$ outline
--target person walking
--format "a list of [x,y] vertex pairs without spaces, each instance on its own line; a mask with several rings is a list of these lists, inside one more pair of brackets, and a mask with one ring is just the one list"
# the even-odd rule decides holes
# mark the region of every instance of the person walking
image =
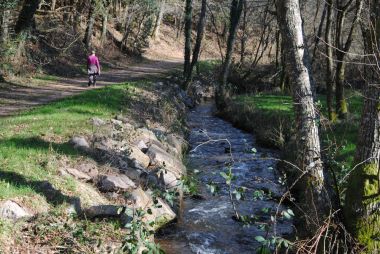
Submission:
[[95,50],[92,50],[90,55],[87,60],[87,66],[89,79],[88,86],[89,86],[93,85],[95,88],[96,84],[96,78],[99,74],[100,76],[100,65],[98,57],[95,54]]

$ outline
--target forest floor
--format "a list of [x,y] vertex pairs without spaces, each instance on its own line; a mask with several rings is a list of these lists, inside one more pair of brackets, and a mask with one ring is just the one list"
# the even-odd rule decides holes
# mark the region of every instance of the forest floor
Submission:
[[[93,88],[87,86],[88,80],[86,74],[81,77],[67,78],[56,76],[50,76],[49,75],[26,79],[15,79],[5,83],[0,83],[0,116],[8,116],[20,111],[51,102],[65,97],[74,95]],[[141,80],[157,79],[181,66],[181,59],[177,58],[173,58],[169,60],[157,60],[145,59],[141,62],[132,64],[128,66],[108,68],[98,77],[97,88],[120,83]]]

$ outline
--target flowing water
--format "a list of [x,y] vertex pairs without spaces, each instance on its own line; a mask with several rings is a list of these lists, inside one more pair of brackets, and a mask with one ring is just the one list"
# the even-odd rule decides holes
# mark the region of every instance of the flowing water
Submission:
[[[283,191],[279,182],[279,176],[275,170],[276,161],[272,159],[277,157],[276,151],[257,147],[255,143],[254,136],[235,128],[229,123],[213,115],[213,105],[205,103],[199,106],[189,113],[188,122],[191,131],[189,139],[191,150],[188,155],[189,169],[199,171],[198,175],[202,198],[185,198],[183,203],[178,222],[164,229],[156,236],[156,240],[168,254],[193,253],[207,254],[216,253],[226,253],[237,254],[255,253],[261,244],[255,240],[255,236],[271,236],[275,228],[277,236],[285,237],[291,235],[293,227],[291,221],[281,218],[277,220],[276,226],[271,226],[268,235],[266,230],[260,229],[260,225],[270,222],[279,207],[279,213],[287,207],[277,205]],[[229,197],[228,187],[219,172],[227,172],[230,164],[235,178],[232,183],[233,189],[238,186],[246,188],[244,201],[235,201],[238,212],[242,215],[253,215],[255,223],[248,226],[234,219],[234,210]],[[205,186],[213,181],[221,189],[215,196]],[[261,197],[262,192],[267,194]]]

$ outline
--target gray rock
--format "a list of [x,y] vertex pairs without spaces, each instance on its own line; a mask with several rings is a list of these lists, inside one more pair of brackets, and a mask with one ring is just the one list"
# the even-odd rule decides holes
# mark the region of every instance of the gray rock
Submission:
[[10,200],[7,200],[7,201],[0,203],[0,218],[5,219],[15,220],[26,217],[30,217],[31,215],[23,208],[15,202]]
[[66,168],[65,170],[71,175],[75,177],[77,179],[82,180],[89,181],[93,178],[91,176],[74,168]]
[[166,139],[168,144],[172,146],[181,154],[183,153],[186,148],[186,141],[182,138],[174,134],[169,134]]
[[76,166],[76,168],[80,171],[88,175],[92,178],[96,178],[97,177],[99,173],[96,165],[89,163],[83,163]]
[[166,136],[167,131],[166,129],[162,127],[163,128],[156,128],[152,129],[152,131],[158,139],[163,140],[165,139],[165,134]]
[[94,116],[91,120],[92,125],[97,126],[102,126],[106,124],[105,121],[102,120],[102,119],[95,117]]
[[154,144],[152,144],[149,149],[148,148],[147,154],[150,158],[152,166],[153,165],[154,165],[162,167],[170,171],[176,175],[178,178],[186,172],[186,169],[180,161],[176,158],[161,148]]
[[122,130],[124,126],[123,127],[123,122],[119,120],[113,119],[111,119],[111,122],[116,130]]
[[166,188],[171,188],[178,187],[180,183],[180,181],[176,176],[175,174],[167,170],[160,170],[159,175],[158,173],[160,182],[164,184]]
[[136,145],[142,152],[146,152],[148,148],[148,147],[144,141],[143,140],[139,140],[141,141],[137,142],[137,145]]
[[148,192],[144,191],[140,188],[136,188],[131,194],[132,197],[135,203],[135,208],[141,208],[146,209],[150,208],[152,212],[151,214],[146,214],[143,219],[147,222],[149,221],[153,221],[155,222],[151,229],[156,230],[163,226],[174,219],[175,219],[176,215],[167,203],[161,199],[157,197],[157,204],[155,205],[152,197]]
[[86,139],[85,138],[80,136],[75,136],[77,137],[70,138],[72,139],[68,142],[73,145],[74,148],[82,150],[86,150],[90,148],[90,146]]
[[87,218],[104,217],[117,217],[121,215],[119,213],[122,208],[121,206],[111,205],[95,205],[97,206],[93,206],[83,209],[83,213]]
[[159,141],[158,140],[155,134],[151,131],[145,128],[141,128],[137,130],[137,136],[136,140],[142,140],[146,143],[149,143],[154,140],[157,141]]
[[121,115],[117,115],[116,118],[116,120],[118,120],[122,122],[123,123],[128,123],[129,121],[127,120],[129,119]]
[[101,176],[98,183],[99,189],[102,191],[107,192],[120,191],[118,190],[125,191],[129,191],[136,188],[135,184],[129,177],[125,175],[118,174],[116,175],[111,175]]
[[127,151],[128,155],[128,159],[136,161],[139,164],[144,168],[146,168],[149,166],[150,162],[150,157],[145,154],[137,147],[131,146]]
[[139,181],[141,176],[144,171],[143,171],[139,169],[129,168],[126,170],[121,171],[126,175],[132,180],[136,182],[138,182]]

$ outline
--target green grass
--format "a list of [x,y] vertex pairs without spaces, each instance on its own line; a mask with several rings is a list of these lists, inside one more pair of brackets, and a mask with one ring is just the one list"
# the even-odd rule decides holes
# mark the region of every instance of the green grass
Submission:
[[[339,121],[328,126],[322,125],[321,139],[325,147],[333,145],[336,148],[335,161],[346,169],[352,167],[353,159],[356,147],[356,141],[358,133],[359,121],[363,105],[362,98],[358,92],[348,92],[347,98],[350,115],[349,120],[343,121]],[[240,95],[235,98],[235,104],[243,105],[252,110],[261,112],[261,116],[269,118],[275,116],[284,119],[288,119],[288,127],[294,127],[294,117],[292,100],[290,96],[265,94],[261,94],[257,95]],[[318,106],[323,117],[327,115],[327,111],[326,100],[324,96],[318,96]]]
[[213,72],[217,67],[221,65],[221,61],[219,60],[202,60],[204,61],[199,61],[197,65],[198,65],[199,70],[200,74],[208,74]]
[[40,74],[42,75],[38,75],[33,78],[37,80],[50,81],[57,81],[61,78],[60,77],[52,75],[44,75]]
[[[133,97],[132,88],[138,83],[129,83],[127,84],[110,86],[102,89],[90,90],[79,95],[61,100],[14,116],[0,119],[0,200],[18,197],[35,197],[42,202],[46,202],[55,206],[64,202],[68,197],[65,193],[72,193],[75,189],[75,182],[67,178],[62,178],[57,174],[59,166],[59,158],[66,157],[75,159],[82,156],[66,142],[74,135],[84,135],[92,133],[92,127],[88,119],[95,117],[108,119],[121,111],[128,111],[128,103]],[[43,182],[49,181],[57,191],[53,198],[44,193]],[[139,82],[139,86],[144,85],[143,81]]]

